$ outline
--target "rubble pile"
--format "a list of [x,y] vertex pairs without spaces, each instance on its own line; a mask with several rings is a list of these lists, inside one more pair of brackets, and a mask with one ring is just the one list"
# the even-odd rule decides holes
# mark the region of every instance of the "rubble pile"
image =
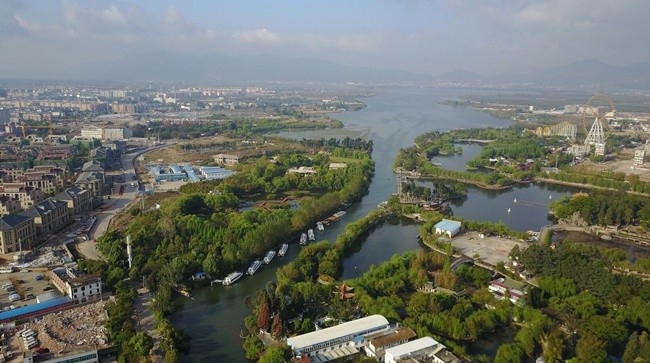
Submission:
[[68,350],[74,347],[90,345],[100,348],[106,346],[108,341],[103,323],[108,318],[104,306],[104,302],[97,302],[95,303],[86,305],[46,315],[34,321],[32,328],[38,332],[38,336],[41,342],[41,347],[46,347],[55,352],[63,350]]

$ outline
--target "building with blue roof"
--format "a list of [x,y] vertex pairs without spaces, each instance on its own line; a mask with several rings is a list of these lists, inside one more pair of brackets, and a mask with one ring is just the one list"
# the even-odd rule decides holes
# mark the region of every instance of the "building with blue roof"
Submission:
[[445,219],[444,219],[438,223],[434,226],[436,234],[446,234],[450,238],[459,233],[462,225],[461,222]]
[[74,300],[67,296],[66,296],[44,301],[39,303],[18,308],[3,312],[0,313],[0,322],[4,323],[21,319],[24,319],[45,314],[63,309],[63,308],[74,305]]

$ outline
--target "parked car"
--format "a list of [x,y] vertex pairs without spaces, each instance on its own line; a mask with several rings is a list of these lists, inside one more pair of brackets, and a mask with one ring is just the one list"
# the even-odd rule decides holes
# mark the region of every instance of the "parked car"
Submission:
[[9,300],[12,302],[16,301],[21,300],[21,299],[20,295],[14,293],[14,294],[9,295]]
[[39,281],[39,280],[43,280],[44,278],[44,276],[39,274],[38,276],[37,274],[34,278],[34,280]]

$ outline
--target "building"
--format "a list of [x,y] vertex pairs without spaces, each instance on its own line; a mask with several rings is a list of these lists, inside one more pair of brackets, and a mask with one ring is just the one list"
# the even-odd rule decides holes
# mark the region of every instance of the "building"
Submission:
[[342,169],[347,167],[347,163],[330,163],[329,165],[329,169]]
[[121,140],[130,139],[132,136],[132,132],[130,128],[123,127],[121,128],[103,128],[102,139],[105,140]]
[[73,269],[69,268],[58,268],[50,271],[51,282],[61,291],[77,303],[81,303],[93,300],[100,299],[102,295],[102,286],[101,279],[98,274],[84,275]]
[[55,199],[65,202],[67,204],[68,212],[68,216],[73,216],[81,214],[92,209],[92,191],[75,186],[76,187],[69,188],[55,196]]
[[416,340],[412,341],[390,348],[385,351],[385,362],[389,363],[408,362],[412,363],[423,362],[448,363],[460,363],[460,359],[447,351],[445,346],[437,341],[430,337],[423,337]]
[[219,167],[201,166],[199,170],[201,174],[206,180],[223,179],[232,175],[236,173],[232,171],[224,168]]
[[235,155],[225,154],[218,154],[213,156],[215,162],[219,164],[230,166],[234,165],[239,163],[239,156]]
[[42,193],[40,189],[30,186],[28,186],[23,183],[5,183],[0,185],[0,196],[8,196],[15,200],[19,202],[21,209],[26,209],[38,203],[43,200]]
[[305,356],[314,360],[326,361],[358,353],[360,348],[366,346],[366,337],[373,334],[388,330],[390,325],[386,318],[380,315],[370,316],[347,322],[331,327],[300,335],[288,338],[287,343],[293,351],[296,357],[300,357]]
[[25,363],[33,363],[37,362],[42,363],[95,363],[99,362],[99,355],[97,350],[93,348],[93,350],[68,354],[67,354],[44,360],[42,360],[41,356],[33,356],[31,352],[25,352],[22,362]]
[[288,173],[296,173],[302,176],[307,176],[312,175],[317,173],[317,171],[312,167],[301,166],[298,168],[289,168],[287,172]]
[[[0,253],[5,254],[16,252],[20,250],[25,250],[30,249],[35,239],[36,231],[33,218],[22,215],[8,215],[0,218]],[[19,241],[21,245],[19,247]]]
[[22,209],[18,200],[15,200],[8,196],[4,195],[0,195],[0,216],[3,216],[15,213],[21,211]]
[[68,212],[68,206],[66,202],[50,198],[49,198],[31,207],[20,213],[21,214],[33,218],[36,229],[37,236],[45,236],[60,231],[70,220],[70,216]]
[[646,151],[642,149],[643,150],[635,150],[635,152],[633,164],[636,166],[641,166],[644,164],[645,154],[646,156]]
[[168,166],[155,165],[150,167],[149,172],[154,177],[156,182],[167,181],[177,181],[186,180],[188,177],[178,165],[173,164]]
[[389,331],[370,336],[367,338],[368,344],[363,348],[367,356],[375,359],[379,362],[383,362],[384,358],[384,351],[389,348],[406,343],[411,339],[416,337],[416,334],[411,328],[401,326]]
[[595,143],[595,147],[594,151],[595,155],[600,156],[604,156],[606,153],[606,144],[604,143]]
[[459,233],[462,225],[461,222],[445,219],[439,222],[434,226],[436,234],[446,234],[450,238]]
[[64,296],[33,304],[6,311],[0,312],[0,322],[3,323],[19,320],[27,319],[43,315],[68,308],[74,305],[71,299],[66,296]]
[[96,139],[101,140],[103,137],[103,129],[101,128],[85,128],[81,129],[81,136],[82,138],[91,139]]
[[488,288],[493,294],[496,299],[501,300],[508,298],[513,304],[522,303],[524,298],[527,294],[525,284],[507,277],[501,277],[491,282]]
[[79,187],[87,189],[91,191],[93,197],[101,197],[104,183],[104,177],[103,173],[95,172],[81,172],[77,178],[74,184]]

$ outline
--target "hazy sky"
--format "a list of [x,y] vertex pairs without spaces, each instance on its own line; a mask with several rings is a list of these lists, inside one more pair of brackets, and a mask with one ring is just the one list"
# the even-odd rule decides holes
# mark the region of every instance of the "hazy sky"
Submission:
[[323,1],[301,0],[230,1],[152,0],[83,0],[0,0],[0,77],[47,77],[68,76],[76,68],[105,64],[129,54],[162,50],[175,52],[241,54],[277,54],[298,57],[317,57],[349,65],[394,68],[436,75],[450,70],[462,69],[490,75],[510,71],[528,71],[592,58],[619,65],[650,60],[650,0],[333,0]]

